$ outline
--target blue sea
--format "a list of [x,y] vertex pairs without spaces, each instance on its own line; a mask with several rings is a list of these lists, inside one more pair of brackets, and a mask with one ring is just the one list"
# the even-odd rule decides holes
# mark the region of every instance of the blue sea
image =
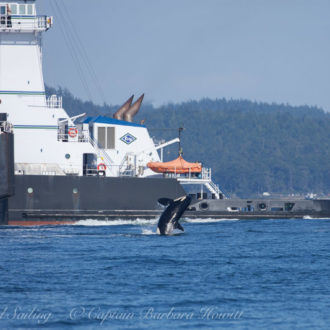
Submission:
[[253,329],[330,329],[330,219],[266,220],[209,220],[183,221],[185,232],[167,236],[156,235],[156,220],[151,222],[140,220],[125,223],[120,221],[110,222],[87,220],[74,225],[30,227],[0,227],[0,328],[36,329],[40,328],[123,329],[209,329],[216,328]]

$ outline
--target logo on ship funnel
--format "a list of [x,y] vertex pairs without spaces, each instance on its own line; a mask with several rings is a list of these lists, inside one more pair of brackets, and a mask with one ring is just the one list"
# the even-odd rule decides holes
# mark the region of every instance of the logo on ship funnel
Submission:
[[120,138],[120,140],[129,145],[129,144],[133,143],[136,139],[136,137],[135,137],[131,134],[130,133],[126,133],[125,135]]

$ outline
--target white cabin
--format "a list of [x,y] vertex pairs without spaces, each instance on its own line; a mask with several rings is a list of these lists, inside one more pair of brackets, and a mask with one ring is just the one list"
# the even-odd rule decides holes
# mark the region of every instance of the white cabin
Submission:
[[145,166],[150,161],[159,161],[159,157],[154,144],[145,126],[125,121],[106,117],[88,118],[81,123],[76,123],[79,115],[71,119],[62,107],[62,99],[54,95],[46,100],[42,66],[42,49],[41,45],[42,33],[52,27],[54,18],[47,16],[38,16],[36,10],[35,0],[0,1],[0,112],[8,113],[8,120],[13,123],[15,136],[15,164],[16,174],[75,175],[90,175],[101,174],[107,176],[119,176],[124,175],[145,176],[155,174]]

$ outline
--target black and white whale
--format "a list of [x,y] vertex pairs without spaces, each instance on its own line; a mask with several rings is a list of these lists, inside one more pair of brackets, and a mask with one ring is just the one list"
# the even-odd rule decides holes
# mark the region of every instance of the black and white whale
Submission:
[[174,229],[178,229],[184,231],[183,227],[180,225],[179,221],[182,215],[187,208],[190,204],[191,200],[191,196],[184,196],[174,200],[167,198],[161,198],[157,201],[162,205],[167,206],[163,213],[161,215],[158,222],[157,233],[161,235],[170,235]]

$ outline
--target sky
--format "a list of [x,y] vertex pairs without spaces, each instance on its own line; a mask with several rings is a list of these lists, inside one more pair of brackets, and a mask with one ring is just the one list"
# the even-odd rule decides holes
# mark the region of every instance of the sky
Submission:
[[146,100],[157,106],[171,102],[179,102],[204,98],[248,99],[252,101],[286,103],[293,105],[316,105],[330,112],[330,0],[37,0],[39,13],[54,16],[54,27],[45,33],[43,42],[44,50],[43,57],[45,81],[48,85],[66,87],[76,96],[96,103],[121,104],[131,95],[146,94]]

